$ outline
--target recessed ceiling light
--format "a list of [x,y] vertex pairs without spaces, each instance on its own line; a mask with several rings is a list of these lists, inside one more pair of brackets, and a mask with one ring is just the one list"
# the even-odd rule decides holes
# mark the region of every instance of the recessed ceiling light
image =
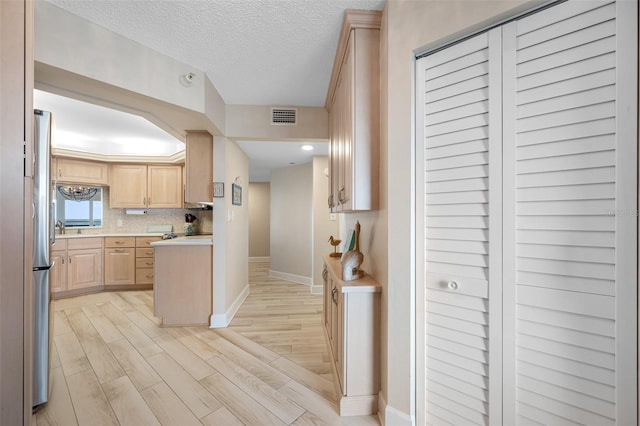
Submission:
[[301,146],[301,149],[306,151],[310,151],[314,149],[315,148],[311,145],[305,145]]

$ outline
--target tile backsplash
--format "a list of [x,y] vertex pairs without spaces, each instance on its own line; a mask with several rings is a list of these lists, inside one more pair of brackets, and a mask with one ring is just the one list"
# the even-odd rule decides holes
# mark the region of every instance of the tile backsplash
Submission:
[[[100,228],[90,228],[82,227],[81,233],[86,234],[140,233],[145,233],[148,225],[167,225],[169,224],[173,226],[173,232],[179,234],[183,233],[184,216],[188,213],[192,214],[198,218],[195,222],[195,233],[212,233],[213,229],[213,210],[165,209],[146,209],[147,213],[143,215],[127,215],[124,209],[111,209],[109,206],[109,187],[103,187],[103,226]],[[68,233],[76,232],[74,228],[68,228]],[[122,221],[122,226],[118,226],[118,220]]]

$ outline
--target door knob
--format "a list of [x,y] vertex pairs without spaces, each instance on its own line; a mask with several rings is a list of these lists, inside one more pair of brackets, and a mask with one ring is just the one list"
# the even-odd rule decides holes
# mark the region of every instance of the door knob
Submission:
[[458,290],[459,286],[458,282],[454,281],[450,281],[447,283],[447,287],[450,289],[455,291]]

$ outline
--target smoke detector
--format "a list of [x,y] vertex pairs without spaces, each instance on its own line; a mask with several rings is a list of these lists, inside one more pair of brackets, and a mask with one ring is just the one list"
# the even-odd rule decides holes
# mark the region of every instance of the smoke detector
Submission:
[[271,125],[297,125],[297,108],[277,108],[273,107],[275,108],[271,108]]

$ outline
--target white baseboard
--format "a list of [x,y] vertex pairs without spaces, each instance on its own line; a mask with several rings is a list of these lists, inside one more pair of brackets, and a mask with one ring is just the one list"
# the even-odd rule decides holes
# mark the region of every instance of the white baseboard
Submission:
[[313,281],[311,277],[307,277],[273,270],[269,270],[269,276],[275,278],[284,280],[309,286],[312,286]]
[[227,327],[232,320],[235,315],[242,304],[250,293],[250,288],[248,283],[241,292],[227,311],[223,314],[213,314],[210,319],[210,328],[223,328]]
[[323,285],[312,285],[311,288],[311,294],[317,294],[322,295],[323,293]]
[[268,256],[266,257],[249,257],[248,260],[250,262],[270,262],[270,257]]
[[414,424],[413,421],[412,416],[405,413],[391,406],[387,405],[386,401],[383,396],[381,391],[378,395],[378,415],[381,425],[386,426],[411,426]]

